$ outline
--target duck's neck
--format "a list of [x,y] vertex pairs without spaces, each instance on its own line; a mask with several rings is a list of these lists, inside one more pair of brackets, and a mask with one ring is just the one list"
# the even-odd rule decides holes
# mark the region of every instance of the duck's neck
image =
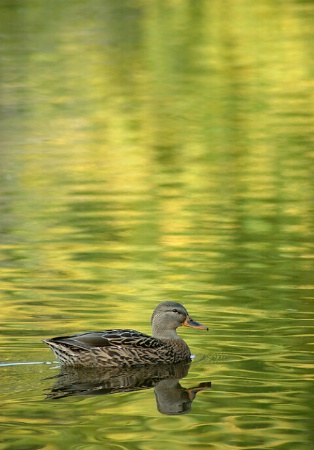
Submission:
[[166,329],[160,329],[160,328],[157,323],[157,325],[153,324],[152,329],[152,336],[159,339],[172,340],[181,340],[181,338],[177,335],[176,330],[177,329],[170,329],[164,330]]

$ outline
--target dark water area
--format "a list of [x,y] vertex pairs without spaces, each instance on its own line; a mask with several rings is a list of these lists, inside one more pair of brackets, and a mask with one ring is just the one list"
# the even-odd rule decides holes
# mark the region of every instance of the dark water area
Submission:
[[[260,2],[234,1],[190,2],[92,1],[1,1],[0,144],[0,345],[1,401],[0,450],[119,449],[145,450],[172,449],[246,449],[311,450],[313,443],[314,195],[313,1]],[[169,299],[182,303],[194,319],[209,326],[209,332],[182,328],[179,332],[195,356],[190,366],[114,373],[62,372],[42,339],[92,330],[128,328],[150,333],[150,315],[159,302]]]

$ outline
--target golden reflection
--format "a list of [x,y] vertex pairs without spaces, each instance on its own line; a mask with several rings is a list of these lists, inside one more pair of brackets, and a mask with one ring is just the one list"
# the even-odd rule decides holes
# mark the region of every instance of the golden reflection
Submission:
[[[272,387],[264,381],[280,379],[273,396],[260,399],[259,389],[243,380],[237,371],[225,394],[217,391],[209,408],[199,395],[192,421],[146,423],[144,411],[135,417],[136,407],[130,406],[137,429],[129,429],[143,448],[194,448],[220,447],[270,448],[286,442],[292,449],[308,444],[308,416],[291,414],[290,401],[309,406],[311,387],[288,382],[306,377],[301,353],[312,346],[313,334],[304,332],[304,318],[313,316],[313,156],[314,103],[313,76],[313,2],[304,0],[279,2],[262,1],[158,2],[129,1],[107,2],[97,1],[45,2],[1,2],[0,11],[2,54],[0,80],[1,110],[0,216],[2,357],[7,361],[44,360],[46,352],[40,338],[82,330],[114,327],[124,323],[148,332],[151,307],[168,298],[189,303],[212,325],[205,352],[226,350],[257,357],[255,377],[266,390]],[[94,435],[103,427],[103,417],[87,419],[86,407],[62,410],[26,404],[25,398],[2,412],[8,425],[3,446],[48,448],[96,447]],[[17,417],[48,417],[51,422],[42,441],[36,427],[32,441],[19,440],[9,422]],[[117,413],[110,411],[113,444],[105,431],[98,440],[101,447],[126,446],[120,441],[125,429],[125,417],[116,429]],[[229,365],[215,365],[216,376],[231,380]],[[257,363],[273,354],[273,370]],[[205,348],[203,338],[191,337],[195,349]],[[287,365],[278,369],[281,354],[287,354]],[[67,416],[74,429],[59,427]],[[287,399],[280,392],[293,392],[301,391]],[[253,430],[261,426],[257,441]],[[241,395],[246,388],[251,390],[248,397]]]

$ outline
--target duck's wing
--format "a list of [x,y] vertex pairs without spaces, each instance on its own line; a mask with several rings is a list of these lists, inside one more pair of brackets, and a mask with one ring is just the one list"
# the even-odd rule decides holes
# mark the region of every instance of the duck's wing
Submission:
[[89,332],[77,335],[58,337],[45,340],[46,343],[64,344],[68,346],[89,350],[96,347],[123,347],[152,348],[157,349],[163,347],[164,345],[163,341],[153,337],[137,331],[128,329],[124,330],[118,329],[112,329],[114,330],[109,330],[97,332]]

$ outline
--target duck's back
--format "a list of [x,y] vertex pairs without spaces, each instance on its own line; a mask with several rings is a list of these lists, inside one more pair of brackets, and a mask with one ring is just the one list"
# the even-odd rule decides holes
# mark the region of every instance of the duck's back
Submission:
[[49,345],[60,362],[65,365],[77,366],[100,367],[113,367],[132,366],[152,364],[174,364],[190,358],[190,352],[186,343],[181,338],[170,340],[158,339],[137,331],[128,329],[124,330],[114,329],[100,332],[90,332],[78,335],[52,338],[44,341]]

